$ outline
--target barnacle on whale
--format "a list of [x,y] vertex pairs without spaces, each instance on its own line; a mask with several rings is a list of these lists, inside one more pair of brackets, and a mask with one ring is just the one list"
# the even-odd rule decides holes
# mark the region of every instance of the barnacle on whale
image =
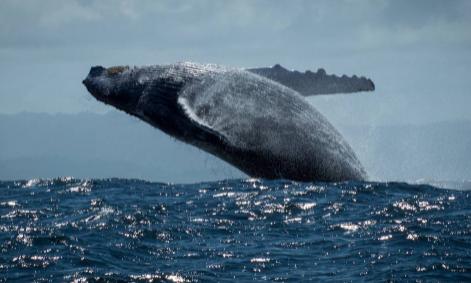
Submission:
[[128,65],[125,66],[116,66],[110,67],[106,69],[108,73],[109,74],[113,75],[124,72],[124,70],[130,69]]

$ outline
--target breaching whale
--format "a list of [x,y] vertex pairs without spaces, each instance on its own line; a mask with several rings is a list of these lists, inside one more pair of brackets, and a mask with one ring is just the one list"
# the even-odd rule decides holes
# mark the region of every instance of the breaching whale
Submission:
[[353,151],[341,135],[318,110],[313,107],[303,96],[321,94],[344,93],[375,90],[373,82],[367,78],[327,75],[324,70],[300,72],[287,70],[279,65],[267,68],[239,69],[215,65],[190,62],[180,62],[173,64],[138,67],[120,66],[108,68],[92,67],[83,83],[91,94],[98,100],[139,118],[180,141],[190,144],[218,157],[236,167],[250,176],[271,179],[287,179],[299,181],[314,181],[329,182],[353,180],[365,180],[367,174]]

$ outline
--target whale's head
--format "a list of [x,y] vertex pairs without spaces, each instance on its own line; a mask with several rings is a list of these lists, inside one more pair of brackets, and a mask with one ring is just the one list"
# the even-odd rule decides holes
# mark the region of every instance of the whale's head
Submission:
[[98,100],[134,116],[139,116],[149,114],[149,109],[164,111],[172,104],[176,101],[178,93],[185,83],[185,79],[169,71],[170,66],[159,66],[154,66],[137,67],[131,68],[128,66],[118,66],[107,68],[99,66],[92,67],[88,75],[83,82],[89,92]]
[[129,70],[129,66],[120,66],[112,67],[107,69],[101,66],[96,66],[91,68],[89,74],[83,81],[83,83],[91,94],[98,100],[102,102],[113,106],[128,113],[132,112],[135,108],[140,95],[134,94],[131,88],[133,84],[131,76],[127,74]]
[[137,117],[174,136],[178,136],[177,131],[179,120],[184,118],[181,114],[181,108],[177,102],[179,93],[182,89],[192,78],[191,74],[187,73],[179,65],[155,65],[153,66],[136,67],[120,66],[105,68],[100,66],[92,67],[88,75],[83,82],[87,89],[97,100]]

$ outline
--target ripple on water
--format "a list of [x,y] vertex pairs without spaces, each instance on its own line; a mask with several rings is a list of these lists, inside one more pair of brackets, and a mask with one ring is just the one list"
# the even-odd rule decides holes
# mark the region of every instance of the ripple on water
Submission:
[[0,281],[84,282],[88,281],[137,282],[205,282],[258,280],[279,281],[310,279],[345,281],[400,281],[469,281],[471,269],[471,208],[469,191],[440,189],[423,184],[387,183],[298,183],[285,180],[271,181],[259,179],[235,180],[187,185],[155,183],[125,179],[81,180],[70,178],[46,180],[40,179],[0,183],[0,249]]

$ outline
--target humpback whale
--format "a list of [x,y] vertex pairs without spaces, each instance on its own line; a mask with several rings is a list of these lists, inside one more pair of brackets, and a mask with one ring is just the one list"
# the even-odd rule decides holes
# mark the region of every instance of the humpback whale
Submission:
[[323,69],[313,72],[290,71],[278,65],[266,68],[239,69],[211,64],[203,64],[191,62],[179,62],[172,64],[139,67],[119,66],[107,68],[99,66],[93,67],[83,82],[89,92],[98,100],[139,118],[175,138],[218,157],[251,176],[269,179],[288,179],[298,181],[314,181],[329,182],[355,180],[365,180],[368,176],[354,152],[341,135],[320,112],[304,98],[309,95],[372,91],[375,87],[372,81],[364,77],[327,75]]

